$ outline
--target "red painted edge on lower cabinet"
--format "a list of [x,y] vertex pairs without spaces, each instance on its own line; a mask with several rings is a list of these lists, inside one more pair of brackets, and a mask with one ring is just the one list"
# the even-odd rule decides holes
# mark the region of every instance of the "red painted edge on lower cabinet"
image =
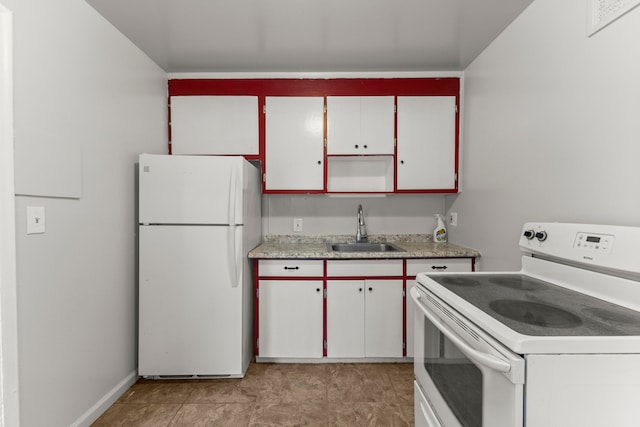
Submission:
[[259,267],[259,260],[254,260],[254,318],[254,352],[255,356],[259,356],[259,295],[259,273],[258,275]]
[[406,319],[407,313],[407,285],[406,287],[407,279],[407,260],[406,257],[403,261],[403,319],[403,330],[402,334],[403,338],[403,357],[407,357],[407,317]]
[[323,348],[323,357],[327,357],[327,346],[324,346],[326,342],[328,346],[327,323],[327,299],[328,295],[327,286],[327,262],[326,258],[323,262],[323,344],[322,342]]

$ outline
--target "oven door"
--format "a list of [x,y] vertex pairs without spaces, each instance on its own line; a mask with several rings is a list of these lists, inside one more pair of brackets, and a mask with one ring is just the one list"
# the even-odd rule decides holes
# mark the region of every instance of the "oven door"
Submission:
[[416,379],[416,392],[421,391],[415,397],[416,426],[436,427],[440,426],[451,427],[459,426],[510,427],[523,425],[524,358],[510,351],[428,291],[414,286],[409,292],[416,305],[415,318],[414,372]]

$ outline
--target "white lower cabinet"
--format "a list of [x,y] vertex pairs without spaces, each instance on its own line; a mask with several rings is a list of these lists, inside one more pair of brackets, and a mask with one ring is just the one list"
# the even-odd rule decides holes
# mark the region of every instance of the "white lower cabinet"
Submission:
[[365,357],[403,357],[403,285],[402,280],[366,280],[365,315]]
[[403,357],[403,287],[402,280],[327,280],[327,357],[339,358],[388,357],[399,358]]
[[[330,260],[325,261],[288,259],[260,260],[258,266],[258,297],[256,301],[258,314],[257,339],[258,358],[290,359],[313,358],[322,359],[326,349],[326,358],[403,358],[403,341],[406,341],[406,357],[412,358],[414,354],[413,344],[414,308],[411,298],[404,298],[403,287],[408,291],[414,284],[414,277],[421,272],[472,272],[472,258],[425,258],[424,259]],[[403,331],[403,321],[406,321],[406,331]],[[326,302],[324,289],[326,280]]]
[[365,351],[365,338],[364,334],[365,320],[364,280],[350,281],[331,280],[327,282],[327,357],[364,357]]
[[259,308],[258,312],[259,322],[259,340],[258,345],[259,357],[276,358],[323,358],[323,280],[259,280]]

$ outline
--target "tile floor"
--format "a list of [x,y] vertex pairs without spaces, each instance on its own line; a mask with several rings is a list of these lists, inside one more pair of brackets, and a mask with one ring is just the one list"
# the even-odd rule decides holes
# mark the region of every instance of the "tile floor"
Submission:
[[390,364],[278,364],[252,363],[244,379],[186,380],[140,380],[135,384],[95,422],[92,426],[235,426],[413,426],[413,367],[411,363]]

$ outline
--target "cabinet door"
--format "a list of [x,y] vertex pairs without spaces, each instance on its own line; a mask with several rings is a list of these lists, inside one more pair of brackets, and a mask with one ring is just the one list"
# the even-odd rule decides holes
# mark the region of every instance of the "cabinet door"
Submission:
[[171,145],[173,154],[188,154],[255,155],[259,154],[258,133],[258,96],[171,96]]
[[454,189],[456,184],[455,169],[455,145],[456,104],[454,96],[399,96],[397,111],[397,189],[405,190]]
[[323,358],[323,282],[319,280],[285,280],[281,281],[259,280],[259,357],[305,358]]
[[324,97],[266,97],[266,114],[265,171],[266,175],[265,190],[324,190]]
[[394,96],[368,96],[364,97],[352,96],[331,97],[327,98],[327,154],[353,154],[357,155],[376,154],[394,154]]
[[329,280],[327,284],[327,357],[345,358],[352,357],[365,358],[365,331],[364,281],[360,280],[351,281]]
[[367,357],[403,357],[403,309],[402,280],[365,280],[365,353]]

